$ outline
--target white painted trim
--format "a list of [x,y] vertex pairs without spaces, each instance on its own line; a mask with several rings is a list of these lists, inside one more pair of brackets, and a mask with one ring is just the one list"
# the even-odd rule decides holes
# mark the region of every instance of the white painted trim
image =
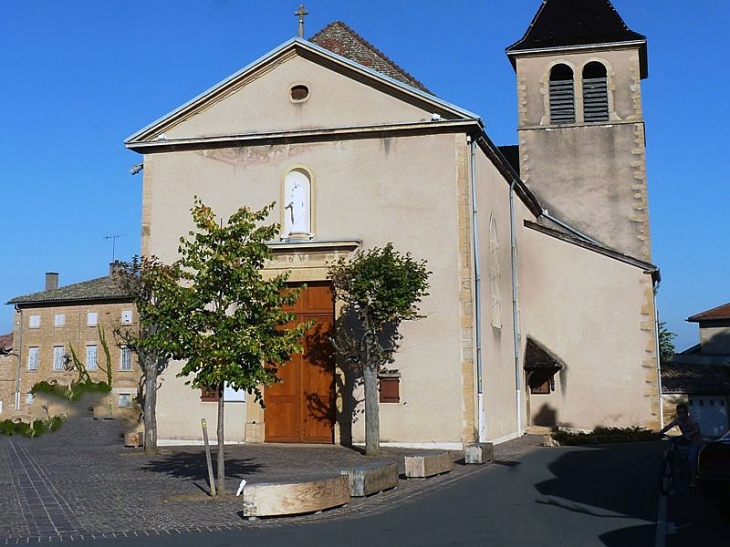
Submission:
[[[464,443],[442,442],[381,442],[380,447],[401,448],[431,450],[456,450],[460,451],[464,449]],[[353,443],[353,446],[364,447],[366,443]]]
[[487,440],[495,445],[496,445],[513,440],[519,438],[523,436],[524,432],[518,432],[516,431],[501,437]]

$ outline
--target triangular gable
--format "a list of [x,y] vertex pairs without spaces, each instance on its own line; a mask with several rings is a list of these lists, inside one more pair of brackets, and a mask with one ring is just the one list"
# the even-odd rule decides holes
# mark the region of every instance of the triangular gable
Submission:
[[[425,121],[436,113],[440,119],[477,120],[477,116],[426,93],[305,40],[294,38],[172,112],[128,138],[125,145],[134,150],[136,145],[163,144],[168,140],[217,136],[228,134],[254,134],[302,129],[309,123],[312,129],[312,119],[304,120],[304,126],[297,127],[291,117],[281,121],[277,127],[274,116],[256,109],[271,107],[270,95],[273,90],[266,90],[261,81],[275,73],[286,79],[282,71],[292,69],[292,78],[299,69],[305,81],[313,76],[296,67],[296,63],[306,62],[319,76],[336,74],[340,79],[337,85],[328,87],[331,93],[336,93],[340,86],[356,85],[357,89],[344,90],[332,102],[348,100],[349,113],[357,117],[352,125],[365,125],[367,100],[372,100],[372,123],[385,124]],[[234,112],[216,116],[211,112],[225,101],[229,101],[236,96],[237,105],[229,104]],[[244,101],[241,91],[258,85],[257,91],[249,93]],[[331,105],[321,104],[321,113],[332,111]],[[196,123],[189,124],[185,129],[182,125],[197,117]],[[371,93],[371,95],[350,96],[354,93]],[[341,126],[348,120],[338,119],[337,124]],[[253,117],[258,113],[257,123],[252,123]],[[204,115],[211,116],[210,121],[203,120]],[[358,109],[351,108],[352,104],[358,104]],[[252,100],[252,104],[245,104],[245,100]],[[320,128],[326,127],[326,119]],[[275,91],[282,92],[280,85]],[[274,78],[268,80],[274,84]]]

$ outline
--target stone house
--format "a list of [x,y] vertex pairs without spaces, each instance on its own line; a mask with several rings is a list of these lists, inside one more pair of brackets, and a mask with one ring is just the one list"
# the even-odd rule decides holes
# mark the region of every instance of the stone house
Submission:
[[5,402],[1,417],[21,418],[25,420],[41,418],[48,414],[66,412],[65,407],[50,407],[47,400],[40,401],[30,393],[32,386],[41,381],[68,385],[80,377],[74,366],[74,354],[93,381],[107,381],[107,368],[112,372],[112,394],[107,398],[113,412],[118,408],[130,408],[135,404],[141,372],[134,355],[127,347],[117,345],[113,329],[123,326],[134,327],[138,320],[136,310],[131,298],[119,287],[112,275],[117,263],[112,263],[107,276],[65,286],[58,286],[59,273],[46,273],[45,290],[11,299],[7,304],[15,306],[13,339],[14,343],[10,382],[3,382],[1,399]]
[[661,369],[662,385],[662,397],[664,408],[664,421],[668,422],[674,415],[676,403],[686,403],[690,408],[690,412],[700,424],[704,436],[717,437],[725,433],[730,427],[728,408],[730,404],[730,303],[690,316],[686,321],[698,323],[700,343],[679,353],[668,363],[663,364]]
[[[404,342],[391,371],[381,377],[381,437],[384,445],[459,448],[476,440],[500,442],[541,427],[591,429],[598,425],[659,427],[659,400],[654,292],[660,275],[651,261],[640,79],[647,77],[646,38],[628,28],[608,0],[545,0],[523,38],[506,50],[517,76],[519,106],[518,147],[498,148],[490,139],[479,116],[431,94],[422,84],[342,22],[332,23],[308,40],[295,37],[127,139],[126,147],[143,155],[142,253],[170,262],[176,258],[178,237],[192,229],[189,211],[196,195],[224,219],[242,205],[258,208],[276,201],[272,219],[282,226],[279,240],[270,242],[275,257],[265,268],[271,274],[290,270],[290,282],[308,286],[295,311],[301,320],[317,318],[320,331],[305,338],[305,351],[281,370],[284,382],[265,390],[266,410],[241,395],[226,403],[226,432],[232,442],[362,443],[364,436],[361,388],[331,351],[315,351],[339,317],[326,276],[327,265],[358,250],[393,245],[426,260],[432,273],[430,295],[421,305],[425,319],[403,326]],[[160,441],[182,443],[197,440],[200,418],[215,419],[215,404],[175,376],[182,364],[174,362],[162,376],[157,398]]]

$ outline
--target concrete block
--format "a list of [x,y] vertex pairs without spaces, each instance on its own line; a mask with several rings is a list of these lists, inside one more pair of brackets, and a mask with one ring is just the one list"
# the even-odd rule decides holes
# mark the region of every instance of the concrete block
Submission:
[[474,443],[476,444],[468,445],[465,449],[465,463],[470,465],[475,464],[483,464],[489,461],[493,458],[493,443]]

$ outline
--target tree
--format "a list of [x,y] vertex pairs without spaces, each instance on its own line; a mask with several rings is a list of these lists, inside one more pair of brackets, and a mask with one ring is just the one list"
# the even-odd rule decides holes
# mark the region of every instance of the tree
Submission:
[[676,338],[676,334],[669,331],[666,327],[666,323],[660,321],[658,327],[660,362],[663,364],[671,361],[675,354],[674,338]]
[[311,323],[284,328],[295,316],[283,310],[284,305],[294,305],[301,291],[287,288],[288,273],[266,278],[262,274],[263,266],[273,255],[266,242],[274,239],[279,231],[279,224],[261,225],[273,207],[273,203],[258,211],[253,211],[246,207],[239,208],[226,222],[218,221],[212,210],[196,197],[192,211],[192,218],[196,229],[180,239],[179,256],[172,269],[177,278],[176,293],[171,299],[175,308],[165,312],[159,323],[169,337],[175,340],[174,357],[186,361],[179,375],[189,377],[188,383],[194,387],[214,390],[219,394],[217,421],[217,491],[219,495],[225,494],[224,432],[224,386],[255,395],[255,400],[264,406],[261,388],[277,381],[277,368],[289,361],[292,353],[302,351],[300,340]]
[[137,355],[138,362],[142,370],[142,379],[141,394],[143,407],[144,433],[144,449],[146,454],[157,454],[156,398],[158,386],[158,377],[164,370],[177,349],[174,338],[167,335],[164,325],[173,321],[179,321],[179,307],[176,298],[179,293],[177,285],[179,275],[175,268],[164,264],[157,257],[136,257],[114,273],[116,282],[122,286],[134,300],[138,314],[139,320],[135,328],[119,327],[115,329],[115,334],[124,346]]
[[359,251],[348,261],[341,259],[328,269],[328,278],[332,281],[335,297],[344,303],[337,335],[333,343],[336,350],[363,380],[365,400],[366,455],[375,455],[379,453],[380,436],[377,373],[386,365],[393,362],[402,337],[398,329],[403,321],[416,320],[423,317],[419,312],[418,304],[428,293],[428,278],[431,272],[426,269],[426,261],[416,261],[409,252],[403,255],[394,250],[391,242],[383,248],[375,248],[365,252]]

